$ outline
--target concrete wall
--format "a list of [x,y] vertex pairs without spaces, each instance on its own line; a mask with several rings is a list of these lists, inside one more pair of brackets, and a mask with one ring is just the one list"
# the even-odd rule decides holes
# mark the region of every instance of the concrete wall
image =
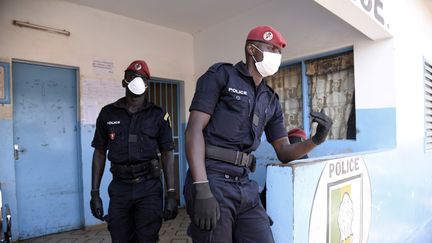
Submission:
[[[124,90],[121,86],[124,70],[130,62],[136,59],[143,59],[147,61],[152,76],[157,77],[184,81],[185,90],[190,90],[194,88],[193,73],[194,68],[193,59],[193,37],[189,34],[162,27],[94,9],[60,1],[2,0],[0,4],[0,60],[8,62],[17,59],[78,67],[79,71],[80,95],[81,144],[82,174],[84,218],[85,225],[100,223],[91,215],[89,207],[89,196],[91,172],[91,159],[93,151],[90,145],[94,132],[95,117],[101,106],[117,99],[124,95]],[[9,204],[15,219],[17,211],[15,192],[15,173],[13,155],[13,112],[11,104],[0,105],[0,133],[2,138],[0,142],[0,179],[4,195],[3,200]],[[36,24],[67,30],[71,32],[70,37],[26,28],[22,28],[12,25],[13,20],[29,21]],[[100,72],[93,67],[93,60],[110,62],[114,65],[110,72]],[[89,93],[85,90],[89,82],[100,82],[105,93]],[[106,172],[101,187],[103,199],[106,207],[108,206],[108,198],[106,190],[110,175]],[[13,236],[17,235],[18,226],[16,220],[13,229]],[[96,103],[88,104],[89,100]]]
[[[424,101],[423,58],[427,58],[430,61],[432,57],[432,11],[422,1],[417,0],[415,1],[401,1],[397,6],[399,11],[395,12],[400,18],[395,18],[395,25],[394,29],[395,37],[395,78],[397,97],[396,101],[397,105],[397,140],[398,146],[410,146],[414,143],[421,147],[424,140]],[[415,18],[408,17],[415,16]]]
[[355,40],[368,40],[365,36],[355,29],[316,3],[312,0],[304,1],[271,1],[243,14],[227,20],[211,27],[194,35],[194,51],[195,75],[200,75],[204,73],[211,64],[218,62],[228,62],[235,63],[241,60],[245,60],[244,55],[244,46],[247,34],[251,28],[260,25],[271,25],[280,31],[286,40],[287,44],[282,53],[282,61],[289,61],[298,58],[353,45]]

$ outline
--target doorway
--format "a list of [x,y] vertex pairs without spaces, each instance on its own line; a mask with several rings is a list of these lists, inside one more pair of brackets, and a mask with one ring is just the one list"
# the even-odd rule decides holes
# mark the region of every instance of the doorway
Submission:
[[183,138],[184,128],[182,123],[181,103],[181,82],[179,81],[163,79],[153,79],[149,81],[149,87],[148,92],[145,93],[147,99],[160,107],[170,115],[171,119],[174,144],[175,148],[174,151],[175,177],[177,196],[181,206],[184,200],[182,199],[184,179],[186,174],[186,164],[184,154],[184,136]]
[[77,87],[77,68],[18,61],[14,61],[12,65],[13,83],[13,131],[16,183],[17,204],[19,231],[18,239],[23,239],[80,228],[83,221],[82,212],[81,187],[80,182],[82,178],[79,159],[79,145]]

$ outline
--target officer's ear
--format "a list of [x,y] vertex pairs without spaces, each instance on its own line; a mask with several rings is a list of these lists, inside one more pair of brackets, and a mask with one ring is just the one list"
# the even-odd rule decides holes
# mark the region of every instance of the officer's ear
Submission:
[[246,50],[247,52],[250,56],[254,56],[255,52],[255,48],[256,49],[253,45],[253,42],[247,42],[246,46]]

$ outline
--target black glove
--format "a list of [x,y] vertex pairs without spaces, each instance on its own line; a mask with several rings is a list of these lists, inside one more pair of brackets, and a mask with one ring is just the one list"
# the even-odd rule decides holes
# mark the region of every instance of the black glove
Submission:
[[175,191],[171,191],[173,192],[167,192],[167,195],[165,199],[164,218],[165,221],[175,219],[178,213],[178,209],[177,204],[176,195]]
[[332,125],[332,121],[330,117],[329,117],[322,111],[320,112],[311,112],[312,120],[312,122],[317,122],[318,124],[315,135],[312,138],[313,143],[317,145],[318,145],[324,142],[329,132]]
[[196,193],[194,203],[194,209],[193,207],[194,216],[193,221],[200,229],[205,230],[211,230],[215,228],[218,221],[220,217],[220,211],[219,204],[211,192],[210,187],[208,182],[203,182],[205,183],[200,183],[194,184],[195,189]]
[[103,214],[104,214],[103,209],[103,204],[99,194],[99,191],[97,190],[92,190],[91,193],[90,207],[93,215],[96,218],[102,220],[100,221],[104,221]]

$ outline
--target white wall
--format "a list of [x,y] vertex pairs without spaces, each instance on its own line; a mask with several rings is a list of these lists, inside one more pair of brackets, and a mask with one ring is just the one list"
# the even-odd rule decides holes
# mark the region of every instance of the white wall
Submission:
[[395,63],[396,65],[395,72],[397,91],[397,136],[398,144],[409,147],[414,144],[421,147],[424,139],[424,96],[423,57],[427,57],[431,62],[432,56],[432,11],[430,10],[431,2],[428,6],[423,0],[415,0],[413,1],[398,1],[396,6],[397,12],[394,13],[400,18],[394,18],[395,24],[394,30],[395,36]]
[[[253,10],[245,14],[212,27],[194,36],[195,74],[196,78],[205,72],[210,65],[217,62],[228,62],[235,63],[244,59],[244,43],[249,30],[255,26],[267,24],[273,26],[279,30],[287,41],[287,46],[283,51],[283,61],[290,61],[295,59],[338,49],[342,47],[354,46],[356,97],[356,109],[391,107],[395,107],[394,70],[394,45],[392,40],[372,41],[355,29],[316,3],[312,0],[303,1],[274,1]],[[387,90],[384,96],[381,90]]]
[[394,39],[388,39],[377,41],[359,39],[355,41],[354,46],[355,77],[356,105],[356,109],[366,109],[395,107],[396,93],[395,89],[394,44]]
[[244,14],[209,28],[199,33],[194,36],[194,45],[195,75],[198,77],[207,70],[209,66],[216,62],[228,62],[235,63],[244,59],[244,44],[248,33],[250,29],[258,25],[271,25],[281,32],[287,42],[287,46],[283,51],[283,61],[285,61],[353,45],[355,40],[362,39],[367,39],[365,36],[316,3],[312,0],[303,0],[289,1],[275,0],[260,6]]
[[[66,2],[43,0],[36,1],[26,0],[0,0],[0,59],[8,61],[12,58],[75,66],[80,68],[81,80],[104,80],[118,83],[120,89],[124,70],[130,62],[136,59],[143,59],[147,61],[152,76],[185,81],[185,90],[192,89],[191,82],[193,78],[193,37],[189,34],[101,11]],[[69,37],[37,30],[17,27],[11,24],[13,20],[29,21],[36,24],[67,30],[72,33]],[[93,59],[114,62],[113,75],[100,75],[94,72],[92,65]],[[81,109],[86,109],[84,104]]]

